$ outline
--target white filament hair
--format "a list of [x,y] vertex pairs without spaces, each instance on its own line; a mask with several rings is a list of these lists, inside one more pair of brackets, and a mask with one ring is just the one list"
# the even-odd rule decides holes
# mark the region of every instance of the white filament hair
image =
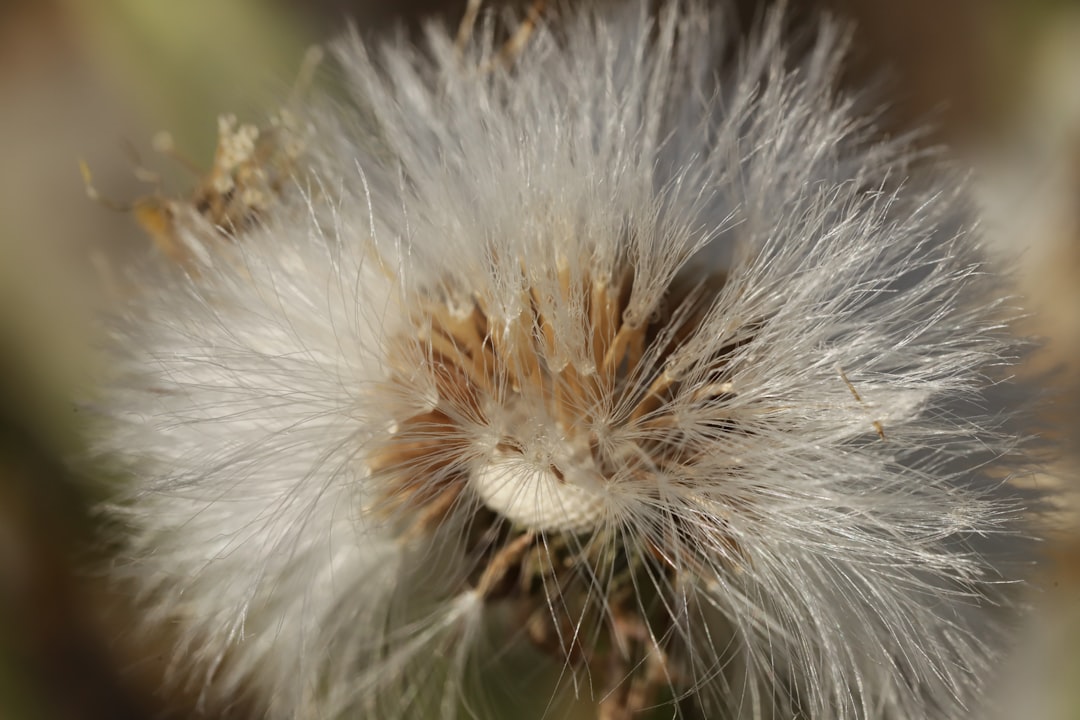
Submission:
[[[610,390],[587,396],[593,432],[615,457],[654,442],[695,448],[695,461],[680,473],[613,471],[591,507],[592,540],[634,558],[663,547],[676,578],[646,577],[667,599],[668,633],[652,632],[655,647],[679,642],[690,679],[679,686],[709,718],[973,718],[1003,640],[993,609],[1018,502],[1005,479],[1023,467],[1001,370],[1018,352],[1003,323],[1002,293],[984,263],[956,176],[913,157],[902,141],[880,142],[834,86],[842,47],[828,25],[802,61],[785,52],[774,20],[725,74],[716,75],[728,31],[720,14],[675,1],[650,18],[641,2],[603,11],[564,6],[554,27],[539,26],[511,67],[501,66],[491,24],[461,53],[446,30],[433,26],[422,51],[397,40],[368,49],[353,38],[337,47],[350,99],[311,117],[314,185],[233,243],[207,249],[196,273],[173,266],[138,270],[136,296],[110,329],[110,372],[96,401],[100,451],[122,467],[130,486],[108,509],[124,526],[124,543],[113,571],[140,589],[147,623],[178,622],[177,662],[213,703],[249,696],[267,718],[495,716],[473,687],[518,638],[468,583],[471,559],[458,551],[478,509],[507,499],[464,492],[444,521],[423,534],[405,533],[378,511],[391,478],[366,460],[400,421],[440,402],[427,355],[398,347],[432,296],[452,307],[484,296],[492,333],[510,333],[532,297],[552,326],[545,366],[596,373],[589,313],[559,283],[610,282],[628,267],[634,279],[622,320],[645,324],[676,286],[724,277],[690,336],[668,354],[661,336],[646,348],[637,379],[646,385],[665,373],[680,380],[666,407],[675,428],[657,429],[628,420],[631,399]],[[562,451],[542,392],[526,391],[508,408],[505,382],[484,399],[484,412],[445,431],[458,467],[487,467],[498,438],[511,435],[536,458]],[[557,716],[563,694],[600,698],[566,659],[568,673],[534,713]],[[594,601],[602,606],[610,568],[586,567]],[[415,372],[409,382],[387,382],[403,354]],[[697,398],[719,383],[730,390],[705,405]],[[588,644],[594,629],[577,624],[574,643]],[[430,487],[446,477],[431,467]]]

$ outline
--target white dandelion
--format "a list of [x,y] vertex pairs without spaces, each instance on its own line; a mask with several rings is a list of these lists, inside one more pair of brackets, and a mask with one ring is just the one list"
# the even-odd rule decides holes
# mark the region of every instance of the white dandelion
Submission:
[[260,154],[259,133],[223,124],[223,138],[236,152],[206,199],[171,208],[168,240],[181,262],[138,268],[130,301],[110,330],[111,368],[96,400],[99,450],[122,467],[131,488],[106,509],[124,525],[124,543],[112,570],[143,595],[146,622],[178,625],[177,664],[213,703],[248,697],[266,718],[561,717],[576,702],[611,720],[658,708],[660,718],[973,718],[1005,638],[996,615],[1019,502],[1006,479],[1025,467],[1001,369],[1018,351],[1004,324],[1000,285],[986,270],[956,177],[896,141],[880,142],[834,86],[842,45],[829,25],[801,62],[783,51],[776,17],[726,75],[716,75],[726,29],[721,15],[686,1],[649,16],[644,3],[604,10],[565,7],[506,63],[490,21],[462,44],[435,26],[421,51],[396,40],[368,49],[349,39],[336,52],[351,97],[286,123],[305,144]]

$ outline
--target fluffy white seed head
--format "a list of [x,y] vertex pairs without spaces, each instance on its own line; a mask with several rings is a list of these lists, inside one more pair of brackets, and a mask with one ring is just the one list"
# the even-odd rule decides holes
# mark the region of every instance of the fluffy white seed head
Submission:
[[179,623],[181,663],[212,700],[251,692],[267,717],[498,717],[527,684],[526,716],[560,717],[568,698],[597,702],[605,719],[659,705],[686,718],[972,718],[1002,642],[989,606],[1010,542],[997,543],[1019,506],[1005,479],[1017,469],[1015,421],[995,369],[1015,354],[956,181],[940,168],[914,167],[902,142],[878,142],[833,87],[840,50],[830,27],[799,63],[782,51],[776,21],[723,73],[723,18],[692,3],[673,3],[651,20],[642,6],[600,11],[562,7],[557,27],[539,26],[511,67],[501,66],[491,30],[459,53],[447,31],[434,27],[422,52],[394,42],[369,49],[350,39],[337,48],[352,100],[310,114],[303,153],[289,151],[299,179],[229,241],[179,224],[175,233],[193,250],[187,264],[138,270],[136,295],[113,327],[108,351],[115,371],[99,393],[100,449],[127,470],[131,489],[108,508],[128,529],[117,572],[144,593],[149,621]]

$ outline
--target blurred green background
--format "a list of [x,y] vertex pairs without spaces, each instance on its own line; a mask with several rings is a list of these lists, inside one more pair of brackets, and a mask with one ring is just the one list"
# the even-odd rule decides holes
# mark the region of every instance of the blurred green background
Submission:
[[[162,638],[132,638],[125,632],[134,609],[85,568],[98,558],[90,506],[105,491],[68,461],[79,454],[78,415],[71,402],[89,374],[95,311],[108,303],[109,269],[153,248],[130,216],[88,201],[76,163],[85,158],[103,195],[123,201],[154,191],[133,174],[134,155],[164,175],[166,188],[182,194],[193,181],[175,164],[153,155],[149,140],[157,130],[169,130],[184,153],[209,167],[221,112],[260,123],[287,92],[308,46],[331,39],[349,17],[363,34],[376,37],[398,22],[413,27],[436,14],[456,23],[466,0],[389,3],[372,0],[29,0],[0,2],[0,719],[81,719],[195,715],[194,697],[159,691],[167,646]],[[824,9],[856,23],[846,80],[853,88],[873,84],[876,98],[888,103],[882,133],[930,122],[935,127],[927,142],[947,142],[975,171],[975,184],[988,208],[986,230],[1004,263],[1018,267],[1019,290],[1032,312],[1027,329],[1047,341],[1026,372],[1054,371],[1046,426],[1068,452],[1037,481],[1065,489],[1060,532],[1047,543],[1034,624],[1026,629],[1012,684],[1002,692],[1002,716],[1039,720],[1080,720],[1080,531],[1074,514],[1080,428],[1080,226],[1080,4],[1058,0],[909,0],[788,0],[795,16],[806,20]],[[739,0],[741,16],[748,19],[761,10],[755,0]]]

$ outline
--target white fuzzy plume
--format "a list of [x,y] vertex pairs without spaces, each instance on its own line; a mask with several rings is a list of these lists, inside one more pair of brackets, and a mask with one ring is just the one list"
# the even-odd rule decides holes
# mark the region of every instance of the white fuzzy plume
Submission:
[[[491,30],[460,52],[445,30],[431,29],[424,52],[393,43],[369,51],[353,40],[338,48],[352,103],[312,115],[309,184],[233,241],[212,244],[191,236],[197,267],[139,271],[136,296],[112,328],[109,376],[99,394],[100,450],[126,470],[131,489],[108,509],[126,528],[117,572],[145,595],[147,621],[179,623],[178,662],[214,703],[250,694],[266,717],[560,717],[570,702],[596,702],[602,718],[620,718],[656,705],[662,718],[978,718],[978,702],[1002,641],[988,609],[1009,543],[997,543],[1019,505],[1004,479],[1021,467],[993,369],[1015,354],[954,177],[912,167],[903,143],[877,143],[833,87],[840,50],[828,27],[801,64],[784,54],[774,21],[728,75],[714,76],[723,48],[723,19],[691,3],[673,3],[652,19],[634,4],[609,12],[563,8],[556,30],[540,26],[510,67],[499,64]],[[498,709],[514,700],[518,682],[532,693],[524,708]],[[530,670],[499,673],[518,661]]]

